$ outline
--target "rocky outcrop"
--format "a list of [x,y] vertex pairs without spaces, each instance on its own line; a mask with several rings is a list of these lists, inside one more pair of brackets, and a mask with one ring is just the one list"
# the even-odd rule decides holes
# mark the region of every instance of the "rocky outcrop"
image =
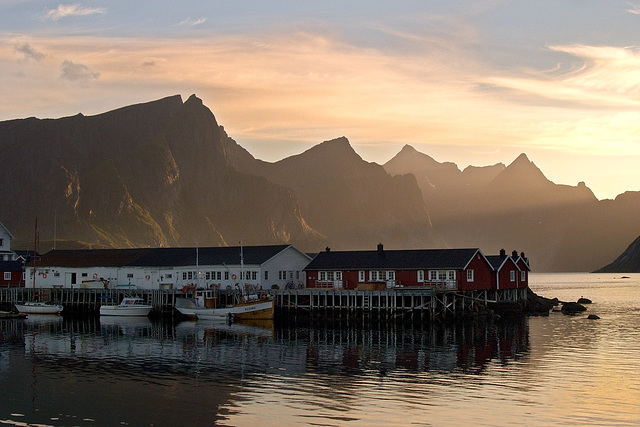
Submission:
[[600,269],[595,271],[595,273],[614,273],[618,272],[623,273],[633,273],[640,272],[640,238],[638,236],[614,262]]

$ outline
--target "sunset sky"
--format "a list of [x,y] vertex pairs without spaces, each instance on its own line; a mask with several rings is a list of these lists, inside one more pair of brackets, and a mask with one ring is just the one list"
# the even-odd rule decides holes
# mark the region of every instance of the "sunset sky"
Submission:
[[345,135],[364,160],[385,163],[407,143],[438,160],[455,162],[461,169],[469,165],[509,164],[523,151],[555,183],[574,185],[583,180],[599,198],[611,198],[627,190],[640,191],[640,2],[590,0],[518,1],[484,0],[465,1],[269,1],[261,0],[165,2],[147,1],[92,1],[61,3],[48,1],[0,0],[0,120],[28,117],[53,118],[77,114],[92,115],[127,105],[179,94],[186,100],[193,92],[204,101],[231,137],[257,157],[271,162],[297,154],[323,141]]

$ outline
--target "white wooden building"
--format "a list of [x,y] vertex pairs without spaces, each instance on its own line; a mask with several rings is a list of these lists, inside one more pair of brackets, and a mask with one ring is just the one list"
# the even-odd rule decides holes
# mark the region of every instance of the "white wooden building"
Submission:
[[16,254],[11,251],[11,240],[15,238],[8,229],[0,222],[0,261],[12,261],[16,259]]
[[43,255],[36,265],[26,265],[26,285],[41,288],[63,287],[70,288],[120,288],[159,289],[219,288],[224,289],[244,288],[263,289],[294,287],[303,287],[306,280],[303,271],[312,258],[292,245],[272,245],[268,246],[181,248],[102,249],[92,250],[53,250]]

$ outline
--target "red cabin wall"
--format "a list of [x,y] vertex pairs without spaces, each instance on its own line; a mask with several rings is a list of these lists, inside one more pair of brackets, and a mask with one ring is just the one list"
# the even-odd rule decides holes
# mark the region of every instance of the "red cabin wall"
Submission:
[[424,283],[418,283],[417,278],[417,270],[397,270],[395,274],[396,280],[396,285],[406,287],[411,287],[422,286]]
[[23,272],[21,271],[12,271],[11,274],[11,279],[9,280],[5,280],[4,277],[4,272],[0,272],[0,287],[17,287],[21,285],[23,285],[22,280],[23,276]]
[[528,287],[529,279],[529,274],[528,267],[525,262],[521,259],[519,259],[518,262],[518,266],[525,274],[525,279],[524,281],[520,280],[520,273],[518,273],[519,275],[518,279],[519,279],[518,287],[521,288],[526,288]]
[[[499,283],[499,289],[513,289],[517,287],[519,271],[514,263],[509,262],[503,266],[498,273]],[[511,271],[515,271],[515,281],[512,282],[510,279]]]
[[[492,273],[493,271],[489,263],[478,252],[468,265],[465,270],[462,271],[459,278],[459,290],[479,290],[490,289],[492,285]],[[472,282],[467,281],[467,270],[470,270],[474,270],[474,281]]]

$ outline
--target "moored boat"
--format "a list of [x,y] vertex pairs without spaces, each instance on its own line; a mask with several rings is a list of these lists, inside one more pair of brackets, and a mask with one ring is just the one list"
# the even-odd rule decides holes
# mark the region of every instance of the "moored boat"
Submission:
[[144,317],[148,315],[154,306],[146,304],[142,298],[136,297],[125,297],[119,305],[102,305],[100,308],[100,316],[116,316],[139,317]]
[[274,313],[274,300],[263,301],[257,300],[222,308],[205,309],[196,312],[197,319],[210,320],[269,320],[273,319]]
[[265,300],[245,298],[240,303],[224,307],[208,307],[201,298],[177,298],[175,306],[176,310],[185,316],[193,318],[208,320],[250,319],[262,320],[273,319],[274,311],[274,303],[273,299]]
[[32,314],[54,314],[59,315],[63,310],[63,306],[58,304],[52,304],[44,302],[33,301],[30,301],[18,304],[14,304],[19,313]]

